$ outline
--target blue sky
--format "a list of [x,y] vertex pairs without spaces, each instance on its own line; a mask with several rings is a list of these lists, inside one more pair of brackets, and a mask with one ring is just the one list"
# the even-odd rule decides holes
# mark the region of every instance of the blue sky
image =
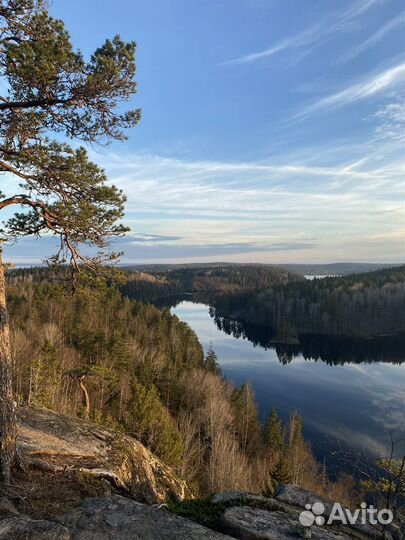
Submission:
[[[90,148],[91,157],[106,169],[111,180],[124,189],[128,197],[126,221],[133,233],[119,244],[125,251],[124,262],[226,261],[263,262],[404,261],[405,135],[405,6],[403,0],[163,0],[69,0],[53,0],[51,12],[65,21],[75,45],[89,55],[104,39],[117,33],[137,43],[137,79],[140,89],[132,103],[143,110],[143,119],[125,143]],[[49,248],[49,238],[39,242],[25,240],[7,250],[8,258],[18,262],[38,262]]]

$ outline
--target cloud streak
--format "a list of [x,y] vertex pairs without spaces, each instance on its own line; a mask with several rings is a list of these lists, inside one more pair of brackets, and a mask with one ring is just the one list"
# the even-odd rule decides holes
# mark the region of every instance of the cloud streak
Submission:
[[[402,229],[403,215],[398,211],[398,203],[405,195],[403,159],[399,142],[365,142],[362,148],[355,147],[349,142],[335,149],[336,155],[325,157],[323,150],[315,147],[265,160],[248,162],[216,161],[197,161],[166,158],[154,154],[104,155],[101,162],[112,181],[128,195],[126,221],[134,231],[142,231],[124,259],[155,260],[192,260],[294,261],[354,259],[395,261],[405,238]],[[324,166],[323,160],[335,162],[334,166]]]
[[[327,153],[322,145],[303,148],[254,161],[213,161],[177,159],[142,153],[119,154],[109,153],[90,155],[105,169],[110,180],[125,192],[128,198],[125,221],[133,232],[117,247],[124,250],[123,262],[214,260],[270,262],[332,262],[340,259],[397,262],[404,248],[403,213],[397,203],[405,198],[403,140],[366,140],[360,145],[348,141],[340,146],[334,144],[332,153]],[[24,240],[9,251],[15,262],[37,261],[52,251],[44,238],[43,251],[38,247],[43,243]],[[403,109],[392,103],[371,117],[373,127],[398,120]]]
[[356,47],[351,47],[349,51],[340,57],[339,62],[343,63],[353,59],[361,54],[365,51],[373,47],[383,39],[386,35],[397,27],[405,24],[405,14],[403,12],[397,16],[393,18],[385,24],[380,28],[371,36]]
[[224,62],[223,65],[238,65],[250,63],[263,58],[271,56],[290,48],[296,48],[311,44],[324,34],[319,25],[316,25],[303,32],[285,39],[266,49],[258,52],[252,53]]
[[239,65],[251,63],[264,58],[272,56],[280,52],[290,49],[295,49],[318,43],[336,33],[346,30],[348,23],[371,8],[375,5],[382,2],[384,0],[360,0],[343,13],[337,12],[331,16],[327,16],[324,20],[299,33],[279,41],[279,42],[263,50],[247,54],[230,60],[223,63],[223,65]]
[[313,113],[326,109],[335,108],[355,103],[380,94],[389,89],[397,86],[405,81],[405,63],[402,63],[379,73],[336,93],[329,95],[306,107],[300,112],[289,119],[296,120],[302,119]]

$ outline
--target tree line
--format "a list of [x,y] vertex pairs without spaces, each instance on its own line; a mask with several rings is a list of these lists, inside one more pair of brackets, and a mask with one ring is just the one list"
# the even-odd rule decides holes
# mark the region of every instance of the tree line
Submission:
[[298,343],[299,334],[317,334],[368,337],[398,334],[404,334],[405,324],[405,265],[362,274],[354,274],[349,276],[299,281],[293,281],[258,291],[244,291],[237,293],[217,296],[212,302],[217,316],[241,320],[270,327],[274,330],[277,340],[283,342]]
[[207,298],[215,298],[215,296],[243,291],[256,291],[276,285],[303,281],[303,277],[278,267],[268,265],[211,264],[200,266],[172,266],[148,270],[148,272],[132,271],[128,272],[128,280],[122,289],[123,293],[132,298],[149,301],[162,297],[187,293],[205,294]]

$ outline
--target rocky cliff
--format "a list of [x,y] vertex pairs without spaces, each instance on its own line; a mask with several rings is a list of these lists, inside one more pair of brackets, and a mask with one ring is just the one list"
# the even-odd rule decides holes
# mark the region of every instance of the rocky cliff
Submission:
[[[219,522],[217,526],[218,530],[212,530],[194,521],[174,515],[165,508],[146,505],[118,495],[85,499],[80,505],[65,513],[56,515],[48,519],[34,519],[20,514],[10,501],[3,498],[0,502],[0,540],[196,540],[200,539],[213,540],[237,539],[242,540],[290,540],[302,538],[313,538],[319,540],[401,540],[405,538],[404,524],[391,524],[384,529],[363,525],[330,525],[315,523],[311,526],[303,526],[300,522],[299,517],[306,505],[320,502],[315,495],[293,486],[281,486],[274,498],[267,498],[245,493],[227,493],[214,496],[210,505],[218,507]],[[325,500],[325,520],[331,508]]]
[[[400,540],[405,539],[405,522],[392,523],[384,527],[361,524],[347,525],[326,523],[332,511],[332,504],[296,486],[281,485],[272,499],[249,493],[220,493],[205,501],[192,500],[187,487],[174,473],[134,439],[99,427],[92,424],[43,409],[24,408],[19,410],[19,446],[22,470],[15,475],[13,486],[0,488],[0,540],[223,540],[227,539],[254,540],[284,540],[302,538],[325,540],[371,539]],[[170,500],[169,506],[160,503],[165,500]],[[303,511],[308,521],[302,520]]]

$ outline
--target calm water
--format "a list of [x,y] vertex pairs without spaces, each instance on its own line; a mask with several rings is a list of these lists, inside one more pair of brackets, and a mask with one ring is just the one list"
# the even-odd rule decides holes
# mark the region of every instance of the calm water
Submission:
[[255,390],[257,402],[262,419],[274,405],[284,420],[293,411],[297,411],[303,418],[305,436],[310,442],[318,459],[325,459],[331,471],[349,467],[357,459],[369,459],[371,455],[378,456],[387,455],[391,434],[396,440],[405,437],[405,363],[404,340],[375,342],[371,340],[356,342],[349,340],[308,339],[301,347],[276,347],[265,342],[265,328],[255,333],[251,328],[246,331],[228,322],[221,331],[211,316],[207,305],[184,300],[171,310],[182,320],[188,323],[197,334],[205,349],[212,343],[225,376],[237,385],[250,382]]

